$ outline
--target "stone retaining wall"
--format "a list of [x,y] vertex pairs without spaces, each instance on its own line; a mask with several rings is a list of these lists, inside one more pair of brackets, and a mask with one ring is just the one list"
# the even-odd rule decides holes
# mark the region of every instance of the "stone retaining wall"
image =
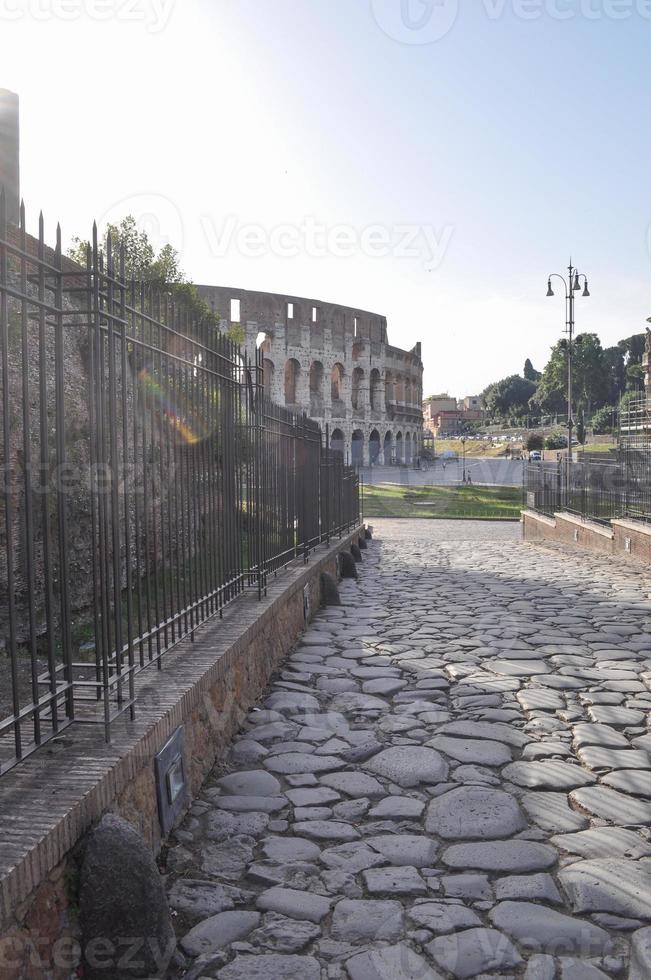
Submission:
[[651,526],[639,522],[620,519],[612,519],[607,526],[583,520],[579,517],[572,514],[563,512],[557,513],[551,518],[534,511],[527,510],[522,513],[523,540],[533,542],[551,541],[572,548],[578,548],[609,555],[615,555],[626,560],[638,561],[647,563],[651,562]]
[[297,561],[271,581],[267,597],[259,603],[255,595],[242,595],[224,611],[224,618],[211,620],[167,655],[163,672],[148,671],[138,677],[136,721],[121,720],[115,724],[112,744],[104,745],[101,728],[72,727],[61,740],[45,747],[0,780],[0,977],[4,980],[68,980],[76,952],[76,877],[84,835],[108,811],[118,813],[134,825],[157,854],[163,842],[158,817],[153,759],[180,724],[185,728],[185,766],[191,798],[198,792],[208,772],[223,758],[230,740],[269,681],[270,676],[299,637],[304,627],[304,586],[308,588],[311,611],[321,606],[321,572],[336,574],[338,551],[347,550],[360,533],[360,528],[346,538],[315,550],[307,565]]

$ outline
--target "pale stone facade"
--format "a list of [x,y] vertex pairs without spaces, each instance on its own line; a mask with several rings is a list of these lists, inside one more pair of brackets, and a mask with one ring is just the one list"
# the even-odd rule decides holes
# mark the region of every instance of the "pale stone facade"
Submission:
[[420,342],[409,352],[388,344],[386,319],[379,315],[310,299],[223,287],[199,286],[199,293],[225,325],[238,322],[246,331],[246,349],[252,357],[260,343],[264,353],[264,382],[266,391],[274,401],[298,412],[305,412],[329,431],[331,447],[342,451],[349,461],[356,463],[410,462],[422,449],[423,422],[422,411],[422,367]]
[[4,189],[5,195],[6,220],[15,224],[19,223],[19,104],[17,95],[5,89],[0,89],[0,190]]

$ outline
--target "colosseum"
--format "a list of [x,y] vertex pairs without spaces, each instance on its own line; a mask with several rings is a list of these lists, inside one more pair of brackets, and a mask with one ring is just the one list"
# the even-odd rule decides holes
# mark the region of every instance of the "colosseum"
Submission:
[[224,324],[237,323],[246,329],[246,347],[251,356],[260,344],[264,354],[264,388],[272,399],[294,411],[303,412],[329,428],[331,448],[343,451],[345,458],[355,464],[410,462],[420,453],[422,442],[422,367],[420,342],[409,352],[388,344],[386,318],[372,313],[304,298],[222,287],[198,286],[200,294]]

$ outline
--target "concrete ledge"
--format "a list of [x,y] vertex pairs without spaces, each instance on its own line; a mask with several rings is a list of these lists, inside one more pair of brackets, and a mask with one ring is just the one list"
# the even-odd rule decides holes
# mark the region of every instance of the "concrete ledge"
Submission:
[[556,527],[556,523],[555,519],[541,513],[529,510],[522,511],[522,521],[533,521],[554,528]]
[[576,548],[617,557],[626,561],[633,561],[651,564],[651,525],[628,519],[611,519],[610,527],[583,520],[576,515],[565,512],[556,513],[553,519],[533,511],[527,510],[522,512],[523,530],[523,540],[531,542],[553,542],[571,548]]
[[[167,655],[161,672],[153,668],[137,677],[137,717],[132,723],[126,715],[114,724],[112,744],[105,745],[102,728],[75,726],[0,779],[0,964],[7,937],[24,945],[49,933],[51,942],[71,932],[67,877],[74,866],[73,850],[88,830],[108,810],[118,813],[136,826],[156,853],[163,842],[158,819],[153,759],[180,724],[185,728],[185,761],[191,798],[197,794],[208,772],[223,755],[250,707],[265,689],[271,674],[298,639],[304,628],[303,589],[308,586],[312,611],[321,606],[321,571],[336,574],[336,556],[361,534],[361,526],[346,537],[315,549],[306,565],[299,559],[270,580],[267,597],[258,602],[257,594],[244,594],[225,609],[223,617],[208,621]],[[0,969],[3,978],[33,977],[23,963],[14,973]],[[33,976],[65,976],[49,968]]]
[[610,540],[614,537],[612,529],[598,523],[586,520],[576,515],[566,512],[560,512],[553,514],[556,522],[562,521],[575,526],[591,534],[597,534],[602,535]]
[[651,563],[651,525],[626,519],[616,519],[611,522],[613,527],[615,542],[615,551],[633,560]]
[[619,519],[612,519],[611,523],[614,529],[620,528],[644,536],[651,538],[651,524],[644,524],[640,522],[636,522],[631,520]]

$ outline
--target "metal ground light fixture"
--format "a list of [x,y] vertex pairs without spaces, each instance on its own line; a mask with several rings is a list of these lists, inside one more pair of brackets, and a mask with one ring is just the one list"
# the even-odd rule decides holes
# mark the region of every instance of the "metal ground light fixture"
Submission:
[[567,279],[559,274],[551,274],[548,279],[548,286],[547,297],[555,297],[552,285],[551,278],[560,278],[565,288],[566,314],[565,332],[567,336],[567,399],[568,451],[567,462],[568,480],[567,484],[569,489],[572,457],[572,437],[574,425],[572,402],[573,402],[573,378],[572,363],[574,348],[574,330],[575,324],[574,307],[575,293],[582,290],[582,297],[586,298],[590,296],[587,276],[577,271],[570,260]]

